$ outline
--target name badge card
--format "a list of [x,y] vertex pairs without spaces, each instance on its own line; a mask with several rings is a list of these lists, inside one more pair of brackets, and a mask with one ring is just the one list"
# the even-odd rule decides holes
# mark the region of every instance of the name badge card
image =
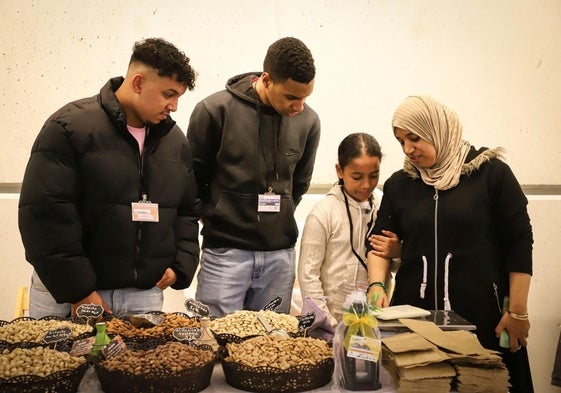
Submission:
[[159,222],[159,215],[158,204],[154,203],[141,201],[142,202],[132,202],[131,205],[132,217],[132,221],[147,222]]
[[281,196],[276,194],[271,194],[268,193],[264,194],[258,194],[258,212],[280,212],[280,208]]

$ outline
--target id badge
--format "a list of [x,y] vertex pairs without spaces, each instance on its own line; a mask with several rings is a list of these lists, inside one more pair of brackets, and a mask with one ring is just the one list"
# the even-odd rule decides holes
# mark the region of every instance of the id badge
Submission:
[[131,202],[132,221],[143,222],[159,222],[159,211],[157,203],[153,203],[147,200],[145,195],[143,195],[143,200],[138,202]]
[[269,187],[269,191],[263,194],[258,194],[258,212],[280,212],[280,208],[281,196],[273,193],[272,189],[273,188]]

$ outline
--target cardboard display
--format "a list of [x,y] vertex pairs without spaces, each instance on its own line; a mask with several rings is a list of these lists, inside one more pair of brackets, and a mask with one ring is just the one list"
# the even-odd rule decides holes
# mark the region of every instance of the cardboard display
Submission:
[[391,375],[399,393],[421,392],[446,393],[453,389],[459,393],[496,392],[505,392],[509,389],[508,372],[497,352],[484,348],[473,333],[463,330],[456,330],[444,331],[432,322],[412,319],[402,319],[398,321],[413,332],[399,334],[383,339],[383,361],[384,365]]

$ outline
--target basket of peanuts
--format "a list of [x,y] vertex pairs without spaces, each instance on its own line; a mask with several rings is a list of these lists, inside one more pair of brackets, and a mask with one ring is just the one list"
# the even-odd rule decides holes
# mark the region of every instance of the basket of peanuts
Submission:
[[309,337],[290,337],[278,335],[262,335],[248,338],[239,342],[229,343],[219,351],[222,366],[227,383],[235,388],[253,392],[300,392],[318,388],[326,385],[331,381],[334,365],[332,350],[326,341]]
[[218,318],[214,318],[211,322],[211,329],[218,343],[223,346],[229,343],[236,342],[240,342],[248,338],[262,335],[271,334],[265,326],[269,325],[269,329],[275,332],[279,331],[287,333],[290,337],[296,337],[302,335],[304,331],[298,331],[298,327],[299,321],[297,317],[291,315],[278,313],[270,310],[255,311],[243,310],[239,310]]
[[0,391],[4,393],[18,393],[22,392],[31,393],[47,392],[66,393],[73,393],[77,391],[83,376],[89,366],[85,357],[72,356],[67,352],[71,349],[69,345],[60,344],[51,348],[47,346],[40,346],[22,347],[15,344],[10,345],[3,343],[0,347]]
[[216,358],[216,353],[209,345],[202,345],[194,346],[187,343],[162,339],[154,339],[141,342],[130,342],[126,344],[126,350],[99,362],[95,366],[96,373],[104,393],[140,392],[169,393],[198,392],[209,386]]

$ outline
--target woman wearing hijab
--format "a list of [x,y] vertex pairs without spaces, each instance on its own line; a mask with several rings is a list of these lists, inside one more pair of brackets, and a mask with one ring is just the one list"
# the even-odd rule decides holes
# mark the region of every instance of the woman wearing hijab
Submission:
[[[477,326],[477,337],[484,347],[500,351],[510,375],[511,392],[533,392],[532,383],[526,348],[530,324],[528,318],[527,301],[532,271],[532,229],[527,210],[527,200],[509,166],[502,161],[502,149],[475,148],[462,138],[462,126],[455,112],[428,96],[410,96],[395,111],[392,122],[393,131],[406,156],[403,169],[394,173],[384,184],[384,195],[375,225],[367,242],[368,254],[369,296],[376,296],[378,305],[389,306],[383,283],[390,265],[380,252],[378,236],[382,235],[382,230],[393,231],[402,241],[402,259],[392,300],[393,305],[408,304],[431,310],[453,310]],[[510,349],[499,347],[499,336],[505,328],[510,335]],[[505,297],[509,298],[508,313],[502,310]]]

